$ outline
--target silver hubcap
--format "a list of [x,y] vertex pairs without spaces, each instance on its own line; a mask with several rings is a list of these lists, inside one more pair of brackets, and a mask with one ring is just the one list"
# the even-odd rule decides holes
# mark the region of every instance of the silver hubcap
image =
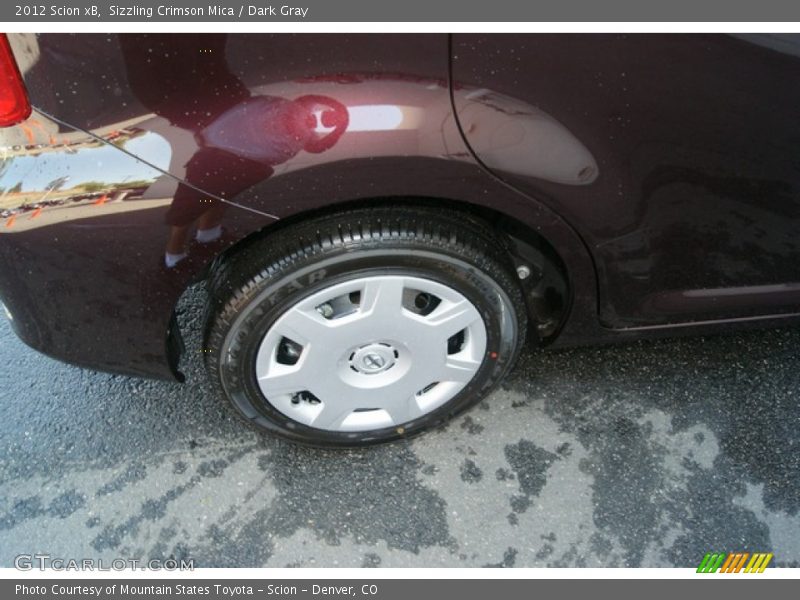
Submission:
[[279,317],[264,337],[257,354],[256,371],[259,387],[269,403],[286,416],[311,427],[333,431],[364,431],[402,425],[427,414],[450,400],[472,379],[482,363],[487,347],[485,326],[475,306],[456,290],[428,279],[403,276],[372,276],[352,280],[326,288],[299,302]]

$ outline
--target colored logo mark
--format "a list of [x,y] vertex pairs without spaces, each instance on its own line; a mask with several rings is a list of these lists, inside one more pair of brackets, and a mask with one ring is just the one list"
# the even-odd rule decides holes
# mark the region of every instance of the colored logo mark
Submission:
[[763,573],[774,556],[772,553],[706,553],[696,572],[701,573],[737,573],[741,572],[748,573]]

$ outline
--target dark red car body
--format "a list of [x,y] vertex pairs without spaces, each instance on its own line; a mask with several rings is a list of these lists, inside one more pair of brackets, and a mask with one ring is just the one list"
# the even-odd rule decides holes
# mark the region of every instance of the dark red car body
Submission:
[[[34,111],[24,123],[0,131],[3,158],[0,179],[0,295],[22,340],[57,359],[118,373],[167,378],[177,375],[180,344],[173,314],[180,295],[222,254],[306,216],[352,204],[418,202],[479,214],[518,243],[521,256],[548,271],[535,279],[552,279],[531,303],[550,315],[538,338],[545,345],[583,344],[748,325],[796,322],[800,312],[800,44],[797,36],[651,35],[129,35],[9,35]],[[346,131],[315,148],[303,148],[289,125],[269,129],[275,141],[269,165],[254,160],[246,136],[269,125],[235,108],[260,96],[288,115],[302,98],[347,109]],[[206,202],[225,205],[225,243],[211,248],[192,247],[179,268],[166,268],[163,259],[171,222],[196,218]],[[338,126],[316,115],[323,140]],[[212,136],[225,152],[207,148]]]

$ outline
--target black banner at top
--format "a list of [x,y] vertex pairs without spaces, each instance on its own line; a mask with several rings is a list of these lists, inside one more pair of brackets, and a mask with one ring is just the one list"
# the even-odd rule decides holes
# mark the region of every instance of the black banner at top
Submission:
[[562,0],[552,1],[512,0],[431,2],[427,0],[380,1],[374,0],[301,0],[284,3],[254,0],[217,0],[209,3],[195,0],[124,0],[102,4],[96,0],[63,0],[39,3],[13,0],[0,4],[0,15],[4,22],[32,23],[75,22],[269,22],[598,22],[783,22],[800,21],[800,3],[790,0],[675,0],[657,2],[642,0]]

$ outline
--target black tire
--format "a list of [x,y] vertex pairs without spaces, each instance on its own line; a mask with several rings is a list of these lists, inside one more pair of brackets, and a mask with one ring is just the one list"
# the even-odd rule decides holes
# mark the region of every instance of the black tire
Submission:
[[[409,437],[443,423],[478,402],[502,380],[516,361],[527,330],[527,319],[523,297],[511,262],[500,239],[489,226],[468,216],[427,207],[411,206],[401,208],[385,207],[365,208],[316,218],[276,230],[248,245],[216,267],[209,284],[211,301],[207,319],[205,355],[209,373],[240,416],[253,426],[299,443],[320,446],[360,446]],[[290,306],[324,288],[351,279],[380,273],[422,277],[450,287],[468,299],[479,312],[486,330],[486,355],[471,381],[445,404],[410,422],[371,431],[334,431],[311,427],[290,418],[270,404],[260,390],[255,373],[255,360],[260,343],[271,326]]]

